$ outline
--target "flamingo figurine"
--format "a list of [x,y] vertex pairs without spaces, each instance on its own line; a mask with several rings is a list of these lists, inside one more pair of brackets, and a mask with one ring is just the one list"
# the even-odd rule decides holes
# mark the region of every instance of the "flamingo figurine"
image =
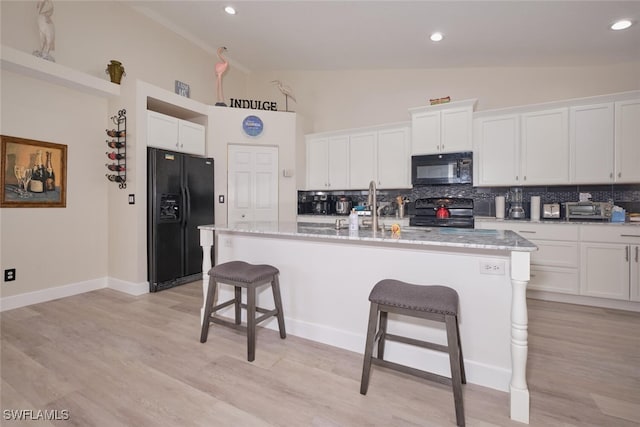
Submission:
[[216,87],[217,95],[217,99],[216,106],[227,106],[224,101],[224,97],[222,87],[222,76],[228,67],[228,60],[223,57],[223,53],[228,49],[225,47],[220,47],[217,51],[217,55],[221,62],[215,63],[215,71],[217,79]]
[[273,80],[272,83],[275,83],[282,94],[285,95],[285,111],[288,111],[288,99],[290,98],[295,102],[297,102],[293,94],[292,90],[289,86],[285,85],[279,80]]

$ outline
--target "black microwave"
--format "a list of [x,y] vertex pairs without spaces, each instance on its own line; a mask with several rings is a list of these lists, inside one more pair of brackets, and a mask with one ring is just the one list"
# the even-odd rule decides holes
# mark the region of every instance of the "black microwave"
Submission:
[[472,169],[472,152],[460,152],[456,153],[451,153],[428,155],[416,155],[412,156],[411,167],[412,185],[432,185],[455,184],[465,184],[472,183],[473,174]]

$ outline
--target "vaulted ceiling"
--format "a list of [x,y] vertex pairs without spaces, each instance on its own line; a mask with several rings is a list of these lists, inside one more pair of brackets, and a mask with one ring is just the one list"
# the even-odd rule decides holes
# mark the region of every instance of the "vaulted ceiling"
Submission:
[[[124,2],[213,53],[220,46],[227,46],[230,61],[248,71],[285,69],[306,70],[379,69],[450,67],[541,66],[573,66],[640,61],[640,1],[518,1],[401,1],[241,1],[145,1]],[[629,18],[636,24],[624,31],[612,31],[609,24],[620,18]],[[432,42],[428,36],[435,31],[443,32],[445,38],[439,43]],[[223,12],[226,5],[233,5],[238,13],[232,16]]]

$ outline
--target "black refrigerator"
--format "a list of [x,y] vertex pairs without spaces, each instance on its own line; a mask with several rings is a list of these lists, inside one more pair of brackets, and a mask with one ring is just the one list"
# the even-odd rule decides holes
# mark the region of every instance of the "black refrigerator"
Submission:
[[202,275],[202,258],[203,254],[200,242],[198,226],[214,223],[214,159],[206,158],[148,147],[147,151],[148,181],[148,231],[147,235],[148,273],[150,292],[154,292],[201,279]]

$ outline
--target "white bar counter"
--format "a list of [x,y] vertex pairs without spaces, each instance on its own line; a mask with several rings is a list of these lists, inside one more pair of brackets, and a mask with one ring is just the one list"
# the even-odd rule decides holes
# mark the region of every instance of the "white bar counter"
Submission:
[[[383,232],[361,229],[355,234],[346,229],[336,230],[332,224],[286,223],[243,223],[227,226],[207,225],[199,227],[204,254],[209,254],[214,247],[217,264],[233,260],[272,265],[280,269],[280,280],[287,333],[363,354],[369,309],[368,294],[379,280],[390,278],[423,285],[439,284],[454,288],[460,296],[459,324],[468,382],[510,393],[510,417],[517,421],[529,423],[529,394],[526,380],[527,344],[527,324],[526,287],[529,280],[530,252],[537,250],[535,245],[512,231],[438,228],[403,227],[399,235],[392,235],[389,229]],[[384,357],[394,362],[450,376],[448,358],[446,354],[389,341]],[[443,343],[447,342],[445,331],[438,324],[389,315],[389,332]],[[258,296],[258,304],[269,308],[273,304],[271,294],[266,287]],[[203,256],[203,302],[210,265],[209,256]],[[231,286],[221,286],[219,301],[233,298]],[[268,321],[262,325],[276,330],[276,321]],[[354,393],[358,392],[360,384],[354,384]],[[232,316],[232,308],[222,315]]]

